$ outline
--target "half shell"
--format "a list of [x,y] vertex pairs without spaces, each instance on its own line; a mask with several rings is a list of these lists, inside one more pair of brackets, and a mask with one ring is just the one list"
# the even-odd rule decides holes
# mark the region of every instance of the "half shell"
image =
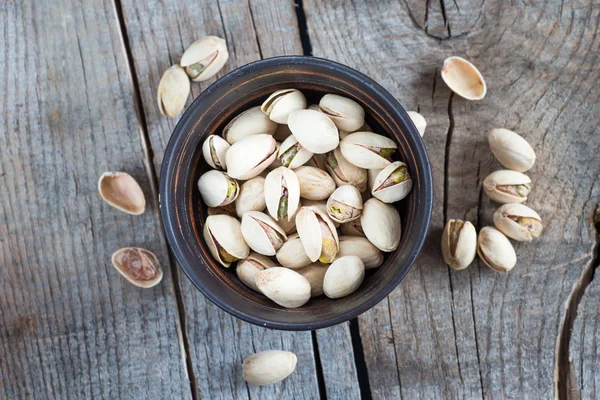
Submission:
[[363,262],[366,269],[376,268],[382,265],[384,260],[384,254],[367,239],[365,237],[353,236],[341,236],[339,239],[340,247],[337,256],[339,258],[345,256],[352,256],[350,255],[358,256]]
[[400,244],[401,234],[401,221],[399,213],[394,207],[375,198],[371,198],[364,204],[361,219],[361,224],[366,238],[378,248],[385,252],[390,252],[396,250]]
[[98,189],[102,199],[110,205],[122,211],[132,215],[140,215],[144,213],[146,204],[145,196],[140,186],[135,179],[125,172],[105,172],[100,177],[98,183]]
[[274,256],[279,249],[287,239],[284,231],[270,216],[258,211],[248,211],[243,215],[241,223],[241,229],[243,237],[249,247],[257,253],[269,256]]
[[318,168],[307,166],[302,166],[294,170],[299,182],[300,188],[300,197],[310,200],[325,200],[333,193],[336,188],[336,185],[334,181],[328,173]]
[[186,50],[182,56],[180,63],[181,66],[184,67],[187,74],[193,81],[198,82],[206,80],[215,75],[225,64],[229,56],[227,49],[225,40],[215,36],[207,36],[193,42]]
[[264,190],[266,205],[270,215],[276,220],[283,219],[291,220],[296,213],[299,205],[300,197],[300,188],[297,176],[291,169],[284,167],[280,167],[268,173],[265,182]]
[[283,90],[279,90],[270,95],[261,106],[262,112],[266,114],[271,120],[280,124],[288,124],[288,117],[293,111],[306,109],[306,98],[298,89],[284,89]]
[[506,204],[498,208],[493,215],[494,223],[498,230],[514,240],[530,242],[541,235],[543,228],[541,221],[541,217],[532,209],[522,204]]
[[276,159],[278,148],[275,140],[270,134],[259,134],[248,136],[234,143],[227,152],[226,157],[227,171],[229,176],[235,179],[246,180],[254,177],[258,175],[268,167]]
[[483,77],[477,68],[470,62],[460,57],[448,57],[444,62],[441,72],[441,76],[444,81],[453,92],[468,100],[480,100],[485,97],[487,89],[486,84]]
[[406,164],[400,161],[396,161],[384,168],[376,177],[371,192],[373,196],[386,203],[392,203],[404,199],[408,194],[412,188],[413,183]]
[[336,228],[330,218],[317,207],[302,207],[296,217],[296,227],[306,253],[310,260],[314,262],[318,260],[323,263],[331,263],[335,258],[339,249],[339,241]]
[[332,152],[327,153],[327,157],[326,161],[328,170],[335,182],[337,186],[350,185],[355,186],[361,192],[366,191],[368,179],[367,174],[367,170],[358,167],[348,161],[343,155],[339,147]]
[[263,211],[266,206],[264,194],[264,187],[265,179],[261,176],[257,176],[243,183],[240,187],[239,194],[235,201],[235,209],[237,216],[241,218],[246,211]]
[[492,173],[485,178],[483,182],[483,189],[489,198],[500,203],[521,203],[527,200],[527,197],[531,189],[531,179],[527,176],[517,171],[505,170],[500,170]]
[[236,116],[233,120],[231,120],[223,130],[222,134],[224,139],[231,144],[236,142],[245,137],[258,134],[266,134],[273,135],[278,127],[277,123],[270,120],[261,110],[260,105],[249,109]]
[[331,195],[327,201],[327,213],[332,220],[339,223],[346,223],[359,218],[361,214],[363,206],[362,196],[356,187],[349,185],[344,185],[336,189]]
[[260,292],[255,282],[255,277],[257,272],[265,269],[275,267],[276,265],[270,258],[253,252],[249,256],[244,259],[237,262],[236,269],[236,273],[239,279],[247,286],[255,291]]
[[368,169],[373,169],[384,168],[391,163],[390,158],[397,148],[397,144],[390,138],[370,132],[356,132],[345,137],[340,143],[340,149],[344,157],[351,163],[361,168]]
[[215,135],[209,135],[203,144],[202,148],[203,156],[205,160],[212,168],[222,170],[226,170],[226,154],[230,147],[229,143],[219,136]]
[[236,200],[239,193],[239,186],[236,180],[231,178],[226,174],[220,171],[214,170],[210,170],[201,176],[198,181],[198,187],[204,203],[209,207],[217,207],[229,204]]
[[298,234],[292,234],[278,251],[276,255],[277,261],[284,267],[292,269],[299,269],[309,265],[311,261],[306,254]]
[[240,222],[236,218],[225,215],[215,215],[207,217],[204,225],[203,234],[205,241],[211,253],[216,260],[225,267],[229,267],[231,263],[247,257],[249,253],[249,248],[242,235]]
[[142,248],[132,247],[119,249],[112,256],[112,263],[119,273],[131,283],[138,287],[147,288],[155,286],[162,280],[163,274],[159,261],[155,254]]
[[352,132],[357,130],[364,124],[365,110],[355,101],[345,97],[334,94],[326,94],[320,101],[319,106],[321,111],[331,119],[339,129],[348,132]]
[[301,110],[292,112],[289,116],[288,125],[291,131],[304,148],[316,154],[322,154],[335,149],[339,144],[339,140],[338,129],[330,118],[322,112],[311,110]]
[[292,134],[288,138],[283,141],[279,148],[278,157],[281,163],[281,165],[293,169],[297,168],[306,163],[313,155],[313,153],[304,148]]

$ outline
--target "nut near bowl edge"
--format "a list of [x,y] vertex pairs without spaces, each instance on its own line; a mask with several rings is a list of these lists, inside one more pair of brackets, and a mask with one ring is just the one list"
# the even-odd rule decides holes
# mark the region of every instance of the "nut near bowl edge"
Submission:
[[[202,93],[185,112],[175,129],[166,149],[160,177],[160,191],[161,213],[168,241],[181,267],[193,284],[207,297],[218,306],[234,316],[256,325],[285,330],[311,330],[323,328],[347,321],[370,309],[391,292],[402,280],[412,266],[423,244],[428,229],[433,199],[432,179],[428,156],[421,137],[406,112],[392,95],[370,78],[348,67],[329,60],[304,56],[284,56],[254,62],[232,71],[217,81]],[[318,103],[318,99],[329,92],[352,98],[363,106],[366,112],[366,122],[377,132],[397,141],[399,154],[395,157],[407,163],[413,180],[413,188],[408,197],[395,205],[401,215],[402,235],[400,246],[393,253],[386,253],[385,263],[377,269],[368,270],[364,282],[357,291],[342,299],[332,299],[322,296],[310,299],[305,305],[294,309],[285,309],[247,287],[237,278],[234,266],[225,269],[213,259],[202,237],[203,226],[207,213],[196,184],[201,174],[209,169],[202,156],[202,143],[209,134],[219,134],[229,121],[246,109],[261,104],[273,91],[294,87],[305,93],[309,103]]]

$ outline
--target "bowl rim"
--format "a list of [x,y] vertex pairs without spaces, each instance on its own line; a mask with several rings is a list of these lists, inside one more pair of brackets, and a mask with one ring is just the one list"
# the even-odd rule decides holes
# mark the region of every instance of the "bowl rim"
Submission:
[[[173,130],[164,152],[161,167],[159,187],[159,206],[163,227],[168,244],[176,259],[178,266],[197,289],[214,304],[234,317],[258,326],[291,331],[302,331],[320,329],[336,325],[355,318],[378,304],[396,288],[412,268],[424,244],[430,223],[433,204],[433,185],[430,161],[423,141],[414,124],[401,104],[386,89],[371,78],[352,68],[331,60],[312,56],[296,56],[279,56],[258,60],[244,65],[229,72],[214,82],[199,95],[185,111]],[[415,138],[415,145],[411,147],[422,173],[424,198],[418,201],[422,205],[421,220],[415,220],[416,233],[415,244],[404,261],[408,267],[394,276],[374,295],[352,310],[313,322],[294,323],[266,320],[244,312],[222,300],[210,286],[198,284],[188,271],[192,269],[185,255],[185,246],[177,239],[176,206],[172,200],[173,194],[169,190],[173,185],[171,177],[176,166],[173,161],[186,138],[186,127],[193,122],[194,111],[212,92],[215,87],[223,85],[238,76],[253,72],[258,68],[269,66],[283,66],[289,64],[296,65],[309,64],[341,71],[357,80],[363,85],[370,86],[390,108],[395,111],[395,117],[400,119],[408,129],[409,135]]]

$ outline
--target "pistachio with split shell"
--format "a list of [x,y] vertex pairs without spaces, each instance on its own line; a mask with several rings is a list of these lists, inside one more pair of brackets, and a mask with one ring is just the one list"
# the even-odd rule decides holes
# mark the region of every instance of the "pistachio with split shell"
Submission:
[[310,264],[311,260],[307,256],[298,234],[294,234],[289,236],[287,240],[278,251],[276,255],[277,261],[284,267],[296,270],[304,267]]
[[266,385],[278,382],[286,378],[295,370],[297,362],[297,356],[290,352],[278,350],[268,350],[248,355],[244,360],[242,368],[242,376],[245,381],[253,385]]
[[237,197],[239,193],[239,186],[236,180],[231,178],[226,174],[220,171],[214,170],[210,170],[201,176],[198,181],[198,187],[204,203],[209,207],[217,207],[226,205],[232,203]]
[[540,217],[537,212],[522,204],[505,204],[497,209],[493,216],[494,223],[497,229],[514,240],[530,242],[541,235],[543,228]]
[[340,230],[343,235],[349,236],[366,237],[362,228],[361,220],[360,218],[341,225],[340,226]]
[[371,192],[373,196],[386,203],[392,203],[401,200],[406,197],[412,188],[412,183],[413,183],[406,164],[397,160],[384,168],[375,178]]
[[323,281],[323,289],[326,296],[330,298],[339,298],[344,297],[356,291],[364,279],[365,273],[365,268],[364,264],[360,258],[356,256],[345,256],[335,260],[328,268]]
[[390,138],[370,132],[355,132],[345,137],[340,143],[340,149],[344,157],[351,163],[361,168],[368,169],[373,169],[384,168],[391,163],[390,158],[397,149],[397,144]]
[[492,227],[483,227],[479,233],[477,244],[477,252],[479,256],[486,265],[497,272],[507,272],[513,269],[516,264],[517,260],[515,251],[512,245],[505,235],[498,230]]
[[330,118],[340,130],[351,132],[358,130],[364,123],[365,113],[364,109],[354,100],[334,94],[327,94],[322,97],[319,103],[320,110]]
[[270,95],[263,103],[261,107],[262,112],[264,113],[273,121],[280,124],[288,124],[288,117],[293,111],[306,109],[306,98],[298,89],[283,89],[283,90],[279,90]]
[[328,268],[328,265],[316,262],[318,263],[313,263],[296,271],[301,275],[305,277],[309,281],[311,288],[311,297],[315,297],[320,296],[324,294],[323,287],[323,282],[325,274]]
[[162,115],[172,117],[179,115],[185,106],[190,92],[190,82],[184,70],[178,65],[173,65],[166,70],[160,80],[157,92],[157,101],[159,109]]
[[413,123],[417,129],[421,137],[424,135],[427,124],[426,120],[425,119],[422,115],[417,112],[412,111],[408,111],[407,113],[411,119]]
[[[283,229],[286,234],[287,235],[296,232],[295,217],[295,213],[289,220],[285,218],[280,218],[277,222],[279,226]],[[300,199],[298,205],[296,212],[302,207],[303,203],[302,204],[302,199]]]
[[265,179],[261,176],[257,176],[244,182],[240,187],[239,193],[235,201],[235,209],[237,216],[241,218],[246,211],[263,211],[266,206],[264,194],[264,187]]
[[334,181],[328,173],[318,168],[307,166],[302,166],[295,169],[294,172],[298,179],[300,187],[300,196],[305,199],[312,200],[325,200],[334,192],[336,185]]
[[256,135],[248,136],[234,143],[227,152],[226,157],[226,162],[228,175],[235,179],[246,180],[254,177],[258,175],[268,167],[276,159],[278,148],[275,140],[271,135],[265,134],[258,134]]
[[520,172],[524,172],[532,168],[535,162],[536,158],[535,152],[531,146],[523,137],[512,131],[505,129],[492,129],[488,136],[489,145],[492,152],[500,164],[508,169]]
[[[223,206],[213,207],[208,207],[207,212],[208,215],[222,215],[220,214],[228,215],[234,217],[236,217],[236,207],[235,203],[230,203],[228,204]],[[239,199],[239,194],[238,197]]]
[[364,237],[354,236],[341,236],[339,239],[340,247],[336,258],[353,255],[359,257],[363,262],[366,269],[372,269],[381,266],[384,260],[383,253],[368,240]]
[[359,218],[363,207],[363,203],[361,194],[356,187],[349,185],[344,185],[336,189],[331,195],[327,201],[327,213],[332,220],[342,224]]
[[242,235],[240,222],[236,218],[225,215],[213,215],[207,217],[204,225],[203,234],[206,243],[213,257],[222,265],[227,268],[234,262],[247,257],[249,253],[249,248]]
[[243,214],[241,225],[241,230],[245,241],[251,249],[260,254],[270,256],[274,256],[279,249],[287,239],[284,231],[270,216],[258,211],[249,211]]
[[142,248],[132,247],[128,247],[117,250],[112,256],[112,263],[116,270],[131,283],[139,287],[148,288],[155,286],[162,280],[163,274],[159,261],[155,254]]
[[225,64],[229,56],[227,49],[225,40],[215,36],[207,36],[193,42],[186,50],[182,56],[180,64],[185,70],[190,79],[196,82],[200,82],[208,79],[215,75]]
[[367,187],[367,170],[358,167],[348,161],[343,155],[339,147],[334,150],[334,151],[327,153],[327,169],[333,178],[337,186],[350,185],[355,186],[362,193]]
[[486,84],[483,77],[477,68],[470,62],[460,57],[453,56],[446,59],[441,70],[441,75],[443,80],[453,92],[468,100],[480,100],[485,97],[487,89]]
[[256,272],[255,282],[260,291],[267,297],[284,308],[296,308],[302,306],[310,299],[311,289],[310,284],[306,278],[291,269],[280,267],[274,267]]
[[313,158],[309,159],[306,165],[318,168],[324,170],[327,168],[327,154],[313,154]]
[[447,223],[443,232],[442,239],[442,255],[447,265],[456,270],[461,270],[469,266],[475,258],[477,243],[477,234],[473,225],[468,221],[450,219]]
[[298,209],[300,198],[300,188],[297,176],[292,169],[284,167],[279,167],[269,173],[266,178],[264,190],[266,205],[270,215],[276,220],[283,219],[291,220],[296,213]]
[[320,112],[312,110],[298,110],[289,114],[288,125],[292,133],[297,139],[303,147],[313,153],[319,154],[323,154],[336,148],[339,143],[338,129],[330,118],[324,114]]
[[205,160],[212,168],[222,170],[227,170],[226,161],[226,154],[230,147],[229,143],[219,136],[215,135],[209,135],[203,144],[202,149],[203,156]]
[[372,198],[364,203],[361,218],[361,224],[366,238],[379,249],[385,252],[390,252],[396,250],[399,245],[401,237],[401,221],[399,213],[394,207],[375,198]]
[[527,200],[527,197],[531,189],[531,181],[529,177],[517,171],[505,170],[500,170],[492,173],[485,178],[483,182],[483,189],[489,198],[500,203],[521,203]]
[[258,134],[266,134],[273,135],[278,127],[277,123],[274,122],[267,117],[261,110],[260,106],[256,106],[245,111],[238,115],[229,122],[223,130],[222,134],[224,139],[231,144],[232,144],[245,137]]
[[326,264],[331,263],[335,258],[339,249],[339,241],[336,229],[331,219],[317,207],[312,206],[307,208],[306,206],[301,208],[296,217],[296,227],[306,254],[312,262],[319,261]]
[[250,288],[258,292],[260,292],[255,282],[255,276],[258,271],[274,267],[277,265],[268,257],[252,252],[245,259],[237,261],[236,269],[236,273],[241,282]]
[[[327,204],[326,200],[310,200],[306,199],[303,201],[303,205],[309,207],[316,207],[323,213],[327,214]],[[336,228],[340,227],[340,223],[332,220],[333,223]]]
[[282,166],[294,169],[299,167],[307,162],[313,155],[313,153],[304,148],[293,135],[290,135],[279,147],[278,157]]
[[100,177],[98,183],[98,190],[103,200],[113,207],[132,215],[140,215],[144,213],[146,204],[145,196],[140,186],[132,176],[124,172],[105,172]]

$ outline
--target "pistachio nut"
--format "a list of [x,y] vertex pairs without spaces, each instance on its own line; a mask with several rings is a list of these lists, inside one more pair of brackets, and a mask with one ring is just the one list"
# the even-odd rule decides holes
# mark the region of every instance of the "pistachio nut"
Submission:
[[287,124],[278,124],[273,136],[277,141],[282,142],[290,136],[292,135],[292,133]]
[[442,239],[442,253],[445,263],[452,268],[456,270],[461,270],[469,266],[475,258],[477,243],[477,234],[473,225],[468,221],[450,219],[447,223],[443,232]]
[[270,216],[258,211],[249,211],[243,214],[241,225],[241,230],[245,241],[251,249],[260,254],[270,256],[274,256],[279,249],[287,239],[284,231]]
[[304,148],[292,134],[279,146],[278,158],[282,166],[294,169],[299,167],[307,162],[313,155],[313,153]]
[[509,237],[515,240],[531,242],[534,239],[540,236],[543,230],[543,226],[541,222],[541,217],[532,209],[522,204],[505,204],[499,207],[493,215],[493,218],[496,228]]
[[289,376],[295,370],[297,362],[297,358],[295,354],[287,351],[275,350],[268,350],[248,355],[244,360],[242,368],[242,376],[245,381],[253,385],[269,385],[281,381]]
[[301,208],[296,217],[296,227],[306,253],[310,260],[314,262],[319,261],[326,264],[331,263],[335,258],[339,249],[339,241],[336,228],[330,218],[317,207],[312,206],[308,207],[305,206]]
[[531,189],[531,181],[529,177],[517,171],[505,170],[500,170],[492,173],[485,178],[483,182],[483,188],[488,197],[493,200],[500,203],[521,203],[527,200],[527,197]]
[[212,168],[222,170],[226,170],[226,154],[230,147],[229,143],[219,136],[215,135],[209,135],[203,144],[202,149],[203,156],[205,160]]
[[160,80],[157,92],[157,101],[159,109],[162,115],[172,117],[179,115],[185,106],[190,93],[190,82],[184,70],[178,65],[173,65],[165,71]]
[[363,202],[361,194],[356,187],[349,185],[344,185],[336,189],[331,195],[327,201],[327,213],[332,220],[342,224],[359,218],[361,214],[363,206]]
[[323,113],[312,110],[298,110],[289,114],[288,125],[291,131],[303,147],[312,152],[318,154],[323,154],[336,148],[339,143],[339,139],[338,130],[332,120]]
[[105,172],[100,177],[98,183],[98,190],[103,200],[113,207],[132,215],[140,215],[144,213],[146,204],[145,196],[140,186],[134,178],[125,172]]
[[226,174],[220,171],[214,170],[210,170],[201,176],[198,181],[198,187],[204,203],[209,207],[217,207],[229,204],[236,200],[239,193],[239,186],[236,180],[231,178]]
[[358,256],[363,262],[366,269],[371,269],[376,268],[382,265],[384,260],[384,254],[367,239],[365,237],[353,236],[341,236],[339,239],[340,246],[337,258],[348,256]]
[[310,284],[306,278],[294,271],[290,269],[282,267],[274,267],[256,272],[255,282],[260,291],[267,297],[279,305],[286,308],[296,308],[302,306],[310,299],[311,289]]
[[276,258],[280,265],[284,267],[296,270],[304,267],[310,264],[311,260],[307,256],[298,234],[293,234],[288,237],[288,239],[277,252]]
[[301,275],[305,277],[309,281],[311,288],[311,297],[315,297],[320,296],[324,294],[323,287],[323,282],[325,274],[329,266],[324,264],[316,262],[318,263],[313,263],[296,271]]
[[300,198],[300,188],[297,176],[292,169],[284,167],[279,167],[269,173],[266,178],[264,190],[266,205],[270,215],[276,220],[283,219],[291,220],[296,213],[298,209]]
[[361,220],[360,218],[341,225],[340,224],[340,229],[342,234],[346,236],[366,237],[362,228]]
[[119,273],[131,283],[136,286],[143,288],[149,288],[155,286],[162,280],[163,274],[159,261],[155,254],[142,248],[132,247],[118,249],[112,256],[112,263]]
[[330,118],[340,130],[351,132],[358,130],[364,123],[365,113],[364,109],[354,100],[334,94],[327,94],[322,97],[319,103],[319,106],[322,112]]
[[[277,222],[279,226],[283,229],[286,234],[290,234],[296,232],[295,217],[295,213],[289,220],[284,218],[279,219]],[[302,199],[300,199],[298,205],[296,212],[302,207]]]
[[244,182],[240,187],[238,196],[235,201],[235,207],[236,215],[241,218],[246,211],[263,211],[266,206],[264,194],[264,188],[265,178],[258,176]]
[[427,124],[426,120],[425,119],[422,115],[417,112],[412,111],[408,111],[407,113],[415,126],[421,137],[424,135]]
[[180,64],[185,70],[190,79],[196,82],[204,81],[215,75],[225,64],[229,56],[227,49],[225,40],[215,36],[207,36],[193,42],[187,49],[182,56]]
[[370,132],[355,132],[344,138],[340,143],[340,149],[344,157],[351,163],[361,168],[368,169],[373,169],[384,168],[391,163],[390,159],[392,155],[397,149],[397,144],[390,138]]
[[[312,200],[304,199],[303,204],[303,206],[312,207],[317,207],[322,213],[327,214],[327,202],[324,200]],[[333,224],[337,229],[340,225],[340,223],[332,220]]]
[[[234,217],[236,217],[236,207],[235,203],[230,203],[228,204],[223,206],[213,207],[208,207],[207,212],[208,215],[222,215],[220,214],[228,215]],[[238,197],[239,199],[239,194]]]
[[441,70],[441,75],[443,80],[452,91],[462,97],[468,100],[480,100],[484,98],[487,90],[485,81],[478,69],[471,63],[463,58],[454,56],[446,59]]
[[313,158],[309,159],[306,165],[318,168],[324,170],[327,168],[327,154],[313,154]]
[[517,259],[515,251],[512,245],[505,235],[498,230],[492,227],[484,227],[479,232],[477,244],[477,252],[482,261],[490,268],[498,272],[508,272],[516,265]]
[[356,291],[363,281],[365,274],[365,268],[364,264],[360,258],[356,256],[346,256],[336,259],[329,267],[325,275],[323,283],[323,290],[326,296],[330,298],[339,298],[347,296]]
[[278,127],[277,123],[270,120],[261,110],[260,106],[256,106],[245,111],[238,115],[229,122],[223,130],[222,134],[224,139],[231,144],[232,144],[245,137],[258,134],[266,134],[273,135]]
[[535,162],[536,158],[535,152],[531,146],[523,137],[512,131],[505,129],[492,129],[488,136],[489,145],[492,152],[500,164],[508,169],[520,172],[524,172],[532,168]]
[[276,159],[278,148],[275,140],[270,134],[259,134],[248,136],[234,143],[227,152],[226,157],[226,162],[228,175],[235,179],[246,180],[254,177],[258,175],[268,167]]
[[333,178],[337,186],[350,185],[357,187],[358,191],[363,192],[367,187],[367,170],[358,167],[348,161],[343,155],[339,147],[334,150],[334,151],[327,153],[327,169]]
[[371,192],[373,196],[386,203],[392,203],[404,199],[408,194],[412,188],[413,183],[406,164],[399,161],[395,161],[383,169],[376,177]]
[[294,170],[294,171],[298,179],[300,187],[300,197],[310,200],[325,200],[334,192],[336,185],[334,181],[328,173],[321,169],[309,166],[302,166]]
[[288,124],[288,117],[293,111],[306,109],[306,98],[298,89],[283,89],[283,90],[279,90],[270,95],[263,103],[261,107],[262,112],[264,113],[273,121],[280,124]]
[[401,236],[401,221],[399,213],[394,207],[375,198],[372,198],[364,203],[361,218],[361,224],[366,238],[379,249],[385,252],[391,252],[399,247]]
[[222,265],[227,268],[234,262],[247,257],[249,253],[249,248],[242,235],[240,222],[236,218],[225,215],[213,215],[207,217],[204,225],[203,234],[206,243],[213,257]]
[[277,266],[270,258],[253,252],[252,252],[244,260],[239,260],[236,265],[236,273],[241,282],[250,288],[255,291],[260,292],[255,282],[255,276],[258,271]]

